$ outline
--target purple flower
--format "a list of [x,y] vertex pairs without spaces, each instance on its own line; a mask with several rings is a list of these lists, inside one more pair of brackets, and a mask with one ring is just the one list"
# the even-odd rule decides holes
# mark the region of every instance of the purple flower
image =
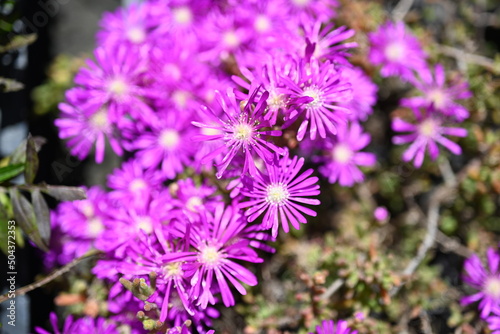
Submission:
[[322,138],[326,138],[328,132],[336,135],[338,127],[345,126],[350,110],[337,104],[349,102],[352,98],[352,92],[350,83],[346,81],[341,75],[341,71],[328,61],[321,63],[317,60],[312,58],[309,63],[302,59],[298,65],[298,76],[295,82],[289,78],[284,77],[282,78],[286,86],[286,93],[290,95],[291,102],[297,110],[292,111],[288,116],[288,120],[283,127],[288,127],[297,120],[300,116],[304,115],[304,118],[297,132],[297,140],[301,141],[305,136],[307,130],[309,127],[310,138],[314,140],[317,134]]
[[469,114],[466,108],[455,102],[458,100],[470,98],[473,94],[469,91],[467,82],[458,77],[449,85],[446,84],[446,77],[443,66],[437,63],[433,75],[428,71],[424,71],[420,73],[420,80],[413,80],[414,86],[424,94],[421,96],[401,99],[401,105],[412,108],[431,108],[437,112],[441,113],[446,116],[450,116],[460,122],[468,118]]
[[320,325],[316,327],[316,333],[308,333],[311,334],[357,334],[358,332],[357,330],[353,330],[349,328],[347,322],[343,320],[340,320],[335,323],[333,320],[324,320]]
[[316,184],[319,178],[315,177],[310,177],[314,170],[310,169],[297,176],[304,164],[304,159],[295,157],[291,159],[287,156],[280,159],[279,164],[275,165],[267,165],[267,169],[268,175],[260,173],[251,178],[247,177],[242,178],[244,186],[240,192],[251,200],[238,204],[242,208],[248,208],[245,214],[249,222],[254,221],[265,212],[262,222],[262,229],[272,229],[273,238],[277,236],[280,220],[285,232],[289,233],[289,223],[296,229],[300,229],[299,223],[307,224],[307,220],[303,214],[316,217],[316,212],[303,206],[302,204],[315,205],[320,205],[319,200],[307,198],[307,197],[320,195],[319,186]]
[[145,44],[150,41],[150,36],[158,26],[160,22],[158,17],[153,15],[152,6],[148,3],[140,4],[134,3],[126,8],[119,8],[115,13],[105,13],[100,23],[102,29],[97,33],[97,38],[99,45],[103,45],[108,48],[112,48],[121,44],[135,46],[140,46]]
[[[182,269],[190,279],[192,287],[190,293],[192,299],[197,300],[197,304],[204,310],[209,303],[213,305],[215,301],[214,293],[217,291],[221,293],[223,304],[228,307],[234,305],[235,301],[229,285],[228,280],[241,294],[246,295],[246,290],[240,282],[253,286],[257,285],[257,278],[253,273],[235,261],[243,261],[255,263],[259,263],[263,261],[250,246],[250,240],[244,237],[246,224],[237,208],[230,206],[224,209],[224,204],[220,203],[215,209],[213,215],[202,215],[200,224],[189,225],[190,245],[196,249],[192,252],[174,254],[169,258],[173,262],[185,261]],[[186,232],[188,227],[184,226]]]
[[389,217],[389,213],[387,209],[387,208],[380,206],[382,207],[378,207],[375,209],[373,214],[375,219],[380,222],[384,221]]
[[497,315],[495,314],[490,316],[485,319],[486,320],[488,324],[488,328],[492,331],[491,334],[500,334],[500,315]]
[[110,192],[108,197],[112,201],[118,202],[121,205],[129,205],[131,202],[143,208],[151,200],[153,192],[159,189],[163,180],[159,171],[153,169],[149,170],[145,170],[137,160],[132,159],[122,164],[121,169],[115,169],[108,177],[108,185],[113,191]]
[[334,0],[284,0],[289,8],[291,14],[300,17],[311,20],[325,22],[329,20],[333,17],[335,17],[335,12],[334,8],[338,6],[338,1]]
[[392,23],[392,21],[380,26],[377,31],[369,34],[369,38],[371,45],[369,56],[369,60],[375,65],[381,65],[382,67],[380,72],[383,77],[398,76],[405,80],[411,80],[414,76],[413,71],[420,72],[424,71],[427,67],[425,59],[427,57],[422,48],[417,38],[410,34],[405,27],[403,22]]
[[211,161],[216,156],[223,154],[224,156],[220,163],[216,165],[220,170],[216,173],[217,178],[221,178],[228,166],[237,154],[243,154],[245,159],[242,174],[250,173],[250,175],[255,175],[257,171],[254,160],[254,155],[258,156],[268,163],[272,163],[275,160],[276,154],[283,154],[283,150],[271,143],[265,140],[265,136],[280,136],[282,131],[274,130],[264,130],[270,126],[269,122],[265,121],[262,116],[266,108],[266,101],[269,93],[264,93],[254,106],[254,101],[257,91],[253,91],[242,111],[240,105],[240,101],[236,99],[234,92],[228,89],[227,94],[220,94],[218,91],[216,97],[224,113],[225,119],[219,118],[213,110],[206,108],[217,118],[218,122],[216,125],[197,122],[192,122],[193,125],[209,130],[212,129],[213,134],[203,134],[193,137],[194,141],[213,140],[222,140],[221,145],[203,158],[201,162],[204,163]]
[[[76,320],[73,319],[73,316],[68,316],[65,320],[62,330],[59,330],[57,315],[53,312],[51,312],[50,317],[50,321],[54,334],[85,334],[89,333],[102,334],[118,334],[119,331],[114,323],[110,322],[105,319],[101,317],[94,319],[90,317],[86,317]],[[36,334],[51,334],[51,332],[45,330],[39,327],[35,327]]]
[[326,150],[325,154],[317,160],[323,161],[323,165],[319,167],[318,171],[323,175],[328,178],[330,183],[338,182],[342,186],[351,186],[364,180],[364,176],[358,166],[365,166],[370,167],[376,165],[376,158],[373,153],[359,152],[369,144],[371,139],[369,134],[362,132],[362,127],[357,123],[353,123],[349,126],[344,128],[340,128],[336,137],[328,140],[323,144]]
[[312,55],[315,59],[323,60],[328,59],[333,63],[350,65],[347,59],[350,55],[346,50],[357,47],[359,45],[355,42],[341,43],[354,36],[355,31],[344,26],[339,27],[334,29],[333,24],[328,24],[321,29],[322,25],[321,21],[313,21],[304,25],[305,43],[302,44],[299,50],[303,58],[308,58]]
[[82,68],[75,78],[75,82],[85,88],[87,95],[85,100],[81,106],[83,109],[92,108],[96,109],[106,107],[109,109],[109,120],[116,123],[120,123],[125,115],[129,114],[135,119],[147,120],[153,111],[144,100],[155,95],[152,91],[144,86],[142,80],[147,67],[144,58],[137,52],[130,48],[120,45],[117,49],[112,49],[101,47],[97,48],[94,52],[97,64],[89,60],[87,62],[88,67]]
[[151,131],[143,131],[137,134],[136,138],[131,140],[127,148],[131,150],[137,150],[136,156],[137,160],[144,167],[148,169],[153,169],[159,166],[164,177],[170,179],[174,179],[176,175],[184,170],[184,167],[190,165],[196,148],[193,144],[190,139],[194,130],[190,123],[189,115],[181,114],[173,109],[165,112],[159,113],[149,119],[148,124]]
[[[59,129],[59,137],[62,139],[68,139],[67,144],[70,149],[71,154],[82,160],[88,156],[91,149],[95,144],[95,161],[100,164],[104,159],[106,138],[108,139],[112,148],[117,155],[122,155],[123,150],[115,133],[115,129],[109,118],[109,110],[105,107],[96,107],[88,109],[83,109],[78,106],[74,106],[66,103],[60,103],[59,108],[62,114],[55,120],[55,124]],[[73,90],[66,95],[79,94],[77,91]]]
[[366,121],[368,117],[373,111],[373,107],[377,101],[377,96],[378,86],[373,83],[371,79],[367,76],[361,68],[355,67],[346,67],[342,69],[342,75],[351,85],[353,92],[353,97],[351,101],[345,104],[340,104],[351,110],[350,120],[355,121]]
[[222,197],[220,195],[216,195],[216,188],[214,187],[203,184],[197,186],[193,180],[189,178],[187,179],[179,180],[174,186],[170,186],[171,191],[174,193],[174,198],[171,202],[173,206],[170,214],[175,215],[179,211],[192,221],[198,220],[201,213],[207,210],[211,212],[213,211],[216,205],[222,201]]
[[446,135],[462,137],[467,137],[467,130],[462,128],[444,127],[445,119],[440,115],[433,112],[427,112],[423,114],[417,109],[412,109],[416,118],[417,124],[411,124],[399,118],[392,119],[392,129],[397,132],[411,132],[410,134],[398,135],[393,137],[392,142],[397,145],[411,143],[407,150],[404,152],[402,157],[403,161],[408,162],[414,159],[414,166],[418,168],[422,166],[426,150],[428,150],[431,159],[435,160],[439,154],[438,143],[444,146],[454,154],[459,155],[462,151],[459,145],[444,137]]
[[486,255],[487,259],[488,267],[483,266],[479,257],[475,254],[465,261],[464,266],[465,273],[463,280],[475,289],[479,291],[474,294],[461,299],[461,305],[467,305],[479,301],[479,308],[481,318],[485,319],[493,312],[500,315],[500,256],[496,250],[489,248]]

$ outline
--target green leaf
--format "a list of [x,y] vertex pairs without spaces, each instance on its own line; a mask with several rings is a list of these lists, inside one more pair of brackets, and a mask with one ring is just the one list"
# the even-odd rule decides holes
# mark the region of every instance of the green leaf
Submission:
[[24,84],[21,83],[13,79],[8,78],[0,77],[0,92],[1,92],[5,93],[18,91],[24,89]]
[[9,218],[6,210],[4,206],[0,202],[0,248],[3,253],[7,255],[8,247],[8,222]]
[[23,163],[16,163],[18,164],[13,164],[0,168],[0,183],[11,179],[20,174],[25,168],[25,164]]
[[50,217],[50,212],[48,206],[39,189],[35,188],[31,193],[32,195],[32,202],[34,210],[39,232],[42,240],[46,245],[50,245],[50,236],[51,232]]
[[82,200],[87,198],[86,193],[84,189],[78,187],[56,186],[47,185],[41,190],[50,196],[60,201],[67,201]]
[[[10,163],[12,164],[19,163],[23,163],[23,165],[26,161],[26,157],[27,139],[24,139],[18,146],[15,151],[11,154],[10,159]],[[35,148],[38,153],[40,151],[42,146],[46,143],[46,139],[44,137],[38,136],[34,136],[36,137],[31,137],[35,144]]]
[[20,48],[31,44],[36,41],[38,35],[34,34],[29,34],[27,35],[20,35],[14,36],[10,42],[6,45],[0,46],[0,53],[3,53],[8,51],[15,50]]
[[41,249],[45,251],[48,251],[47,245],[45,245],[40,235],[36,222],[36,218],[33,206],[31,204],[16,188],[9,188],[9,193],[10,195],[16,222],[23,230],[28,237]]
[[26,146],[26,164],[24,172],[26,184],[32,184],[36,176],[39,166],[39,161],[35,142],[30,134],[28,136]]

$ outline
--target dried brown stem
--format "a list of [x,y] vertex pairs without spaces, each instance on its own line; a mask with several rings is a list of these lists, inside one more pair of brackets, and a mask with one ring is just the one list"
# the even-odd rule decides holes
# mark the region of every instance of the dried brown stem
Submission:
[[[58,269],[52,272],[47,276],[35,282],[21,288],[15,290],[15,297],[23,295],[44,285],[52,281],[58,277],[66,273],[76,266],[84,260],[91,257],[101,254],[103,252],[96,250],[91,250],[82,256],[75,259],[61,268]],[[4,302],[10,299],[8,296],[8,293],[0,296],[0,303]]]

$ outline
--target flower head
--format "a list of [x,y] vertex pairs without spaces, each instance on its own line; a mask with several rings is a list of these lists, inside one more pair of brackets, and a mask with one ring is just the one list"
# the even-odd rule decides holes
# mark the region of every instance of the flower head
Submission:
[[423,71],[420,75],[420,80],[413,80],[414,86],[424,94],[421,96],[406,98],[402,99],[401,104],[404,106],[414,108],[431,108],[437,112],[441,113],[458,121],[462,121],[468,117],[469,113],[465,107],[455,102],[458,100],[470,98],[473,94],[469,91],[467,82],[457,77],[455,81],[446,85],[446,78],[444,68],[441,64],[437,64],[434,71],[434,75],[429,71]]
[[363,181],[365,177],[357,166],[365,166],[369,167],[375,165],[376,161],[376,157],[373,153],[361,152],[370,142],[370,135],[362,132],[362,128],[360,124],[356,123],[351,123],[348,127],[340,128],[337,136],[323,143],[326,153],[317,159],[324,164],[318,169],[321,174],[328,178],[330,183],[338,182],[342,186],[351,186],[355,183]]
[[408,32],[403,22],[392,23],[388,22],[380,27],[377,31],[369,34],[371,46],[369,57],[370,61],[375,65],[381,65],[382,67],[380,72],[383,77],[394,76],[398,76],[405,80],[411,80],[414,76],[413,71],[420,72],[426,69],[427,66],[425,60],[426,56],[418,40]]
[[303,115],[303,119],[297,133],[297,139],[300,141],[304,138],[309,128],[309,134],[311,139],[315,139],[318,133],[321,138],[326,138],[327,133],[336,134],[338,126],[345,126],[350,111],[346,107],[338,105],[341,103],[348,103],[352,98],[352,92],[350,83],[341,76],[341,71],[328,61],[321,63],[317,60],[312,58],[309,63],[302,59],[298,64],[298,75],[295,81],[288,78],[282,78],[287,87],[285,91],[290,97],[291,104],[295,106],[287,116],[288,120],[283,127],[288,127]]
[[267,165],[267,170],[268,174],[260,173],[252,178],[247,177],[243,178],[243,187],[240,192],[251,200],[240,203],[240,208],[248,208],[245,213],[249,222],[253,221],[263,214],[262,229],[272,229],[272,235],[276,238],[280,221],[285,232],[289,233],[289,223],[296,229],[300,229],[300,223],[308,223],[303,214],[311,216],[316,216],[316,212],[303,206],[302,204],[315,205],[320,205],[319,200],[307,197],[319,195],[319,185],[317,185],[318,177],[309,177],[314,170],[310,169],[299,175],[299,173],[304,164],[304,159],[295,157],[291,158],[286,156],[280,159],[278,165]]
[[444,126],[446,119],[442,116],[434,112],[428,112],[422,113],[416,109],[413,110],[418,124],[411,124],[399,118],[392,119],[392,129],[397,132],[410,132],[410,134],[398,135],[393,137],[393,143],[399,145],[407,143],[411,143],[407,150],[403,154],[403,161],[408,162],[414,159],[414,166],[418,168],[422,165],[426,150],[428,151],[431,159],[435,160],[439,154],[438,143],[445,147],[454,154],[459,155],[462,151],[460,146],[444,136],[447,135],[462,137],[467,136],[467,130],[462,128],[448,127]]
[[[274,161],[276,154],[282,154],[284,150],[265,140],[265,136],[277,136],[281,135],[281,131],[275,130],[265,130],[271,125],[263,119],[263,114],[266,108],[268,93],[264,93],[255,105],[254,100],[258,90],[253,92],[243,108],[240,107],[242,101],[237,100],[234,93],[229,89],[226,94],[221,94],[217,92],[217,99],[223,111],[225,120],[221,118],[217,118],[219,124],[205,124],[198,122],[193,122],[193,125],[206,129],[214,129],[213,134],[203,134],[193,137],[193,140],[199,141],[208,140],[221,140],[221,145],[203,158],[202,163],[210,161],[215,157],[219,155],[224,155],[220,163],[216,165],[219,169],[216,177],[221,178],[227,168],[236,155],[242,154],[244,157],[243,174],[250,173],[250,175],[255,175],[257,170],[255,166],[254,157],[256,155],[270,164]],[[215,117],[217,117],[214,111],[209,109]]]
[[316,333],[308,333],[311,334],[356,334],[359,332],[358,331],[348,328],[348,325],[346,321],[342,320],[335,322],[332,320],[324,320],[320,325],[316,327]]
[[478,291],[474,294],[461,299],[461,304],[466,305],[479,301],[479,308],[481,318],[485,319],[493,312],[500,315],[500,256],[497,251],[491,248],[487,249],[487,268],[482,264],[480,258],[474,254],[464,263],[465,274],[463,278],[465,282]]

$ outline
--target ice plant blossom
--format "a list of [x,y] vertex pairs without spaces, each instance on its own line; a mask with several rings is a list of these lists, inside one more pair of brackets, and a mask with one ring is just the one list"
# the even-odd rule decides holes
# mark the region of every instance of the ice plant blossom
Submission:
[[300,223],[304,224],[308,221],[303,215],[316,216],[316,212],[303,206],[302,204],[313,205],[320,205],[320,200],[308,197],[319,195],[319,191],[318,178],[309,176],[313,173],[312,169],[307,170],[299,175],[299,173],[304,164],[304,158],[295,157],[291,158],[287,155],[280,159],[279,164],[267,166],[267,174],[260,173],[252,178],[246,177],[243,178],[243,186],[241,193],[250,199],[240,204],[240,208],[248,208],[245,213],[249,222],[253,222],[263,214],[262,225],[262,229],[271,229],[273,237],[277,236],[280,220],[285,232],[289,233],[289,223],[296,229],[300,229]]

